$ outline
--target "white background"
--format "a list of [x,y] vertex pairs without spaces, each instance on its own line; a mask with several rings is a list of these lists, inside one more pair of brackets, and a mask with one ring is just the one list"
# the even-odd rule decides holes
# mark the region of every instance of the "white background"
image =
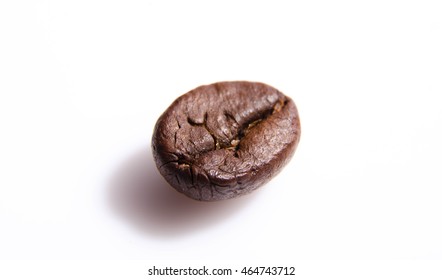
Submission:
[[[0,1],[0,259],[11,260],[33,259],[90,260],[97,259],[192,260],[289,260],[421,260],[442,259],[442,147],[442,5],[440,1],[173,1],[102,1],[96,0],[62,1],[11,1]],[[177,193],[161,178],[152,161],[150,142],[155,121],[174,99],[197,86],[225,80],[248,80],[269,83],[294,99],[301,117],[302,137],[294,158],[279,176],[255,193],[235,200],[212,204],[194,202]]]

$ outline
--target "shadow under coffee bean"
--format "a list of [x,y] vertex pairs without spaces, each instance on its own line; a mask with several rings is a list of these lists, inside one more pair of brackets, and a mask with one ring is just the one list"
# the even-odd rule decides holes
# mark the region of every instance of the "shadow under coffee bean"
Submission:
[[227,199],[248,193],[263,185],[279,172],[286,163],[292,158],[300,138],[300,124],[297,108],[292,100],[274,88],[262,83],[239,81],[237,82],[222,82],[198,87],[176,99],[160,117],[155,125],[152,143],[152,150],[157,167],[168,183],[180,192],[194,199],[208,201]]

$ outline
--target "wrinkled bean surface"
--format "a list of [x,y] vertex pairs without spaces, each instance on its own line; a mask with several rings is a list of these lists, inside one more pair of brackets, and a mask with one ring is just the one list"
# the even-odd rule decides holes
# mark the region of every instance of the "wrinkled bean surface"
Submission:
[[300,122],[295,104],[291,99],[272,87],[265,84],[241,81],[242,82],[222,82],[199,87],[183,95],[174,101],[158,120],[155,127],[152,142],[152,148],[156,164],[163,177],[178,191],[194,199],[207,201],[227,199],[248,193],[264,184],[280,171],[293,155],[300,137]]

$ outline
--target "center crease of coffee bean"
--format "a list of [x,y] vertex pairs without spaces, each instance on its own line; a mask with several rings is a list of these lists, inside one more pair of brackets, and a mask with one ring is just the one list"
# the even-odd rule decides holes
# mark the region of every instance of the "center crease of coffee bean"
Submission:
[[[272,108],[262,113],[260,117],[245,124],[240,128],[235,138],[231,140],[230,145],[224,145],[220,143],[215,135],[209,128],[207,124],[208,113],[205,111],[203,123],[194,122],[190,117],[187,117],[187,121],[191,126],[195,126],[204,127],[211,136],[214,142],[214,146],[212,150],[217,150],[221,149],[232,150],[234,151],[234,156],[238,158],[239,157],[238,152],[240,145],[241,140],[251,131],[251,129],[267,119],[271,115],[282,110],[288,102],[287,100],[278,100],[272,107]],[[237,123],[238,123],[234,117],[229,114],[229,117],[233,119]]]

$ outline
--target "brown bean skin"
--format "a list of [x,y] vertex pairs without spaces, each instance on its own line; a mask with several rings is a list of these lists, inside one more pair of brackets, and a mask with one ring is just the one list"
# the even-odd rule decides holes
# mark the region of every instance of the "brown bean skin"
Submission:
[[278,173],[293,156],[300,137],[300,123],[297,108],[292,100],[274,88],[262,83],[240,81],[236,82],[222,82],[198,87],[176,99],[160,117],[155,126],[152,141],[152,150],[157,167],[164,178],[178,191],[196,200],[210,201],[228,199],[248,193],[263,185]]

